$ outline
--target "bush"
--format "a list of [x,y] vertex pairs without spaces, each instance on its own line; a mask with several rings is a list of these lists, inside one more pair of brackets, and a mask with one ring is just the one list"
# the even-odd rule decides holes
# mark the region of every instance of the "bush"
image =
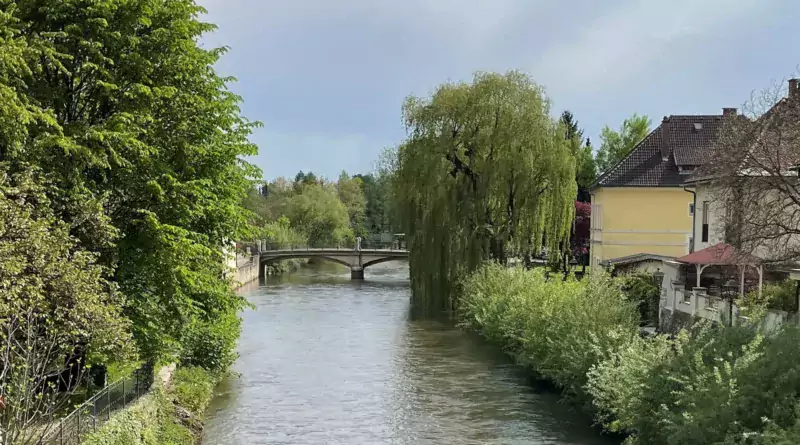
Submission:
[[623,290],[630,300],[637,305],[641,319],[642,325],[653,326],[658,325],[659,317],[660,291],[660,287],[655,284],[651,275],[641,273],[635,274],[625,275],[619,278]]
[[757,290],[747,293],[743,299],[738,299],[736,303],[746,315],[757,318],[767,310],[771,309],[789,312],[798,312],[796,292],[797,282],[794,280],[785,280],[781,282],[764,284],[760,298]]
[[765,444],[798,443],[798,408],[800,401],[800,330],[793,326],[784,327],[774,335],[763,338],[754,326],[715,327],[702,322],[673,340],[660,336],[653,339],[635,341],[592,369],[587,387],[601,415],[600,419],[608,429],[633,434],[628,443],[665,444]]
[[215,380],[213,376],[207,371],[201,368],[195,367],[183,367],[177,369],[173,377],[173,381],[171,392],[174,396],[177,404],[186,408],[200,417],[210,402],[213,395],[213,391]]
[[627,300],[618,283],[606,273],[591,273],[581,281],[547,280],[542,271],[527,271],[490,264],[479,269],[465,281],[460,311],[464,326],[480,331],[488,340],[500,342],[520,363],[530,367],[537,373],[553,382],[570,394],[584,400],[588,370],[637,336],[638,317],[635,305]]
[[235,350],[241,327],[241,320],[235,312],[221,313],[218,318],[197,323],[190,327],[185,339],[180,361],[181,365],[201,367],[212,373],[213,375],[218,376],[227,371],[234,362],[238,356]]

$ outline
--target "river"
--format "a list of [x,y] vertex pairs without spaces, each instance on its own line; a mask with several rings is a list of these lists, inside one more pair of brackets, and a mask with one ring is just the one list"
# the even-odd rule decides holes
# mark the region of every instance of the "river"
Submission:
[[386,263],[369,268],[366,282],[351,282],[347,269],[320,266],[275,278],[244,291],[256,310],[246,310],[235,371],[241,375],[222,381],[207,414],[204,445],[269,444],[315,445],[354,444],[500,444],[605,445],[617,443],[589,426],[589,418],[565,405],[551,391],[534,389],[523,372],[493,346],[455,328],[450,323],[413,319],[409,314],[408,269],[401,264]]

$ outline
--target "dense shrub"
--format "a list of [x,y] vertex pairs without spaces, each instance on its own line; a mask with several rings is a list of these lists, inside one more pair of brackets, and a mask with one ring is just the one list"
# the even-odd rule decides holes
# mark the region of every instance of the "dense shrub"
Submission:
[[184,340],[184,344],[180,360],[182,365],[202,367],[216,376],[222,374],[231,366],[238,356],[234,349],[241,329],[241,320],[235,311],[220,314],[217,318],[197,323],[189,327],[189,331]]
[[643,325],[654,326],[658,324],[658,316],[660,300],[660,287],[654,283],[652,275],[644,273],[638,273],[636,274],[625,275],[620,278],[622,289],[631,301],[637,305]]
[[758,317],[765,311],[770,309],[791,312],[797,312],[797,281],[788,279],[783,281],[775,283],[768,283],[763,286],[761,296],[758,295],[758,291],[756,290],[750,292],[736,302],[745,315]]
[[603,273],[590,274],[582,281],[547,280],[542,272],[486,265],[464,282],[461,306],[462,325],[500,344],[521,363],[583,401],[590,402],[598,421],[608,430],[628,434],[626,444],[671,445],[783,445],[800,443],[800,327],[785,326],[767,336],[762,335],[757,323],[727,327],[701,321],[672,337],[663,335],[642,339],[637,333],[639,299],[631,289],[647,289],[644,277],[632,286],[630,277],[612,278]]
[[[789,437],[797,432],[800,385],[800,330],[792,326],[785,327],[772,336],[762,338],[752,326],[716,327],[703,323],[671,340],[661,336],[651,340],[638,340],[613,354],[611,359],[596,366],[590,373],[588,389],[606,427],[612,430],[631,433],[630,443],[657,444],[742,444],[781,443],[779,437]],[[798,435],[794,436],[790,443],[798,443]]]
[[611,353],[637,336],[638,317],[635,304],[627,301],[617,282],[605,273],[588,274],[583,280],[548,280],[541,271],[527,271],[490,264],[481,268],[465,282],[460,308],[463,325],[479,331],[488,339],[502,343],[520,363],[530,367],[543,377],[551,380],[570,394],[583,398],[588,371]]
[[186,408],[197,415],[201,415],[210,402],[213,395],[213,391],[215,380],[213,376],[207,371],[201,368],[195,367],[184,367],[177,369],[173,377],[173,383],[171,391],[175,398],[176,403]]

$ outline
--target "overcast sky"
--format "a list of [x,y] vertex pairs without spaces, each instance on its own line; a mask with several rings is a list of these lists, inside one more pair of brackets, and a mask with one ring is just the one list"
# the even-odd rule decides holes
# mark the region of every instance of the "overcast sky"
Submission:
[[554,115],[569,108],[597,148],[599,132],[605,124],[615,128],[631,113],[647,114],[656,126],[665,114],[720,114],[723,107],[739,107],[754,89],[762,89],[795,73],[800,63],[800,30],[795,22],[800,15],[800,2],[793,0],[569,0],[198,0],[210,12],[204,20],[217,24],[220,30],[203,38],[205,47],[228,46],[232,49],[218,64],[219,73],[239,78],[231,88],[244,97],[243,112],[248,118],[265,124],[253,137],[261,152],[253,161],[263,169],[265,178],[292,176],[301,169],[333,178],[343,169],[351,173],[371,171],[382,147],[395,145],[405,137],[399,108],[408,94],[427,96],[439,84],[448,80],[470,80],[476,69],[503,72],[510,69],[525,71],[544,87],[552,101]]

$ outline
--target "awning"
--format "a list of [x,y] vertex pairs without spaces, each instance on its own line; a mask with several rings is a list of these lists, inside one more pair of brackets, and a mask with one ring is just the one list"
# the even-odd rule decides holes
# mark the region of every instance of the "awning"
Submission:
[[762,264],[763,260],[755,256],[738,251],[731,245],[724,243],[720,243],[676,259],[676,261],[687,264],[704,265],[757,265]]
[[763,283],[763,268],[762,264],[763,260],[755,256],[742,252],[738,251],[731,245],[724,243],[717,244],[677,259],[676,261],[682,263],[695,265],[697,270],[696,279],[697,287],[700,287],[701,275],[704,269],[709,266],[740,266],[740,284],[739,289],[740,295],[744,295],[744,277],[746,265],[756,267],[759,275],[759,284],[758,291],[760,296],[762,291]]

